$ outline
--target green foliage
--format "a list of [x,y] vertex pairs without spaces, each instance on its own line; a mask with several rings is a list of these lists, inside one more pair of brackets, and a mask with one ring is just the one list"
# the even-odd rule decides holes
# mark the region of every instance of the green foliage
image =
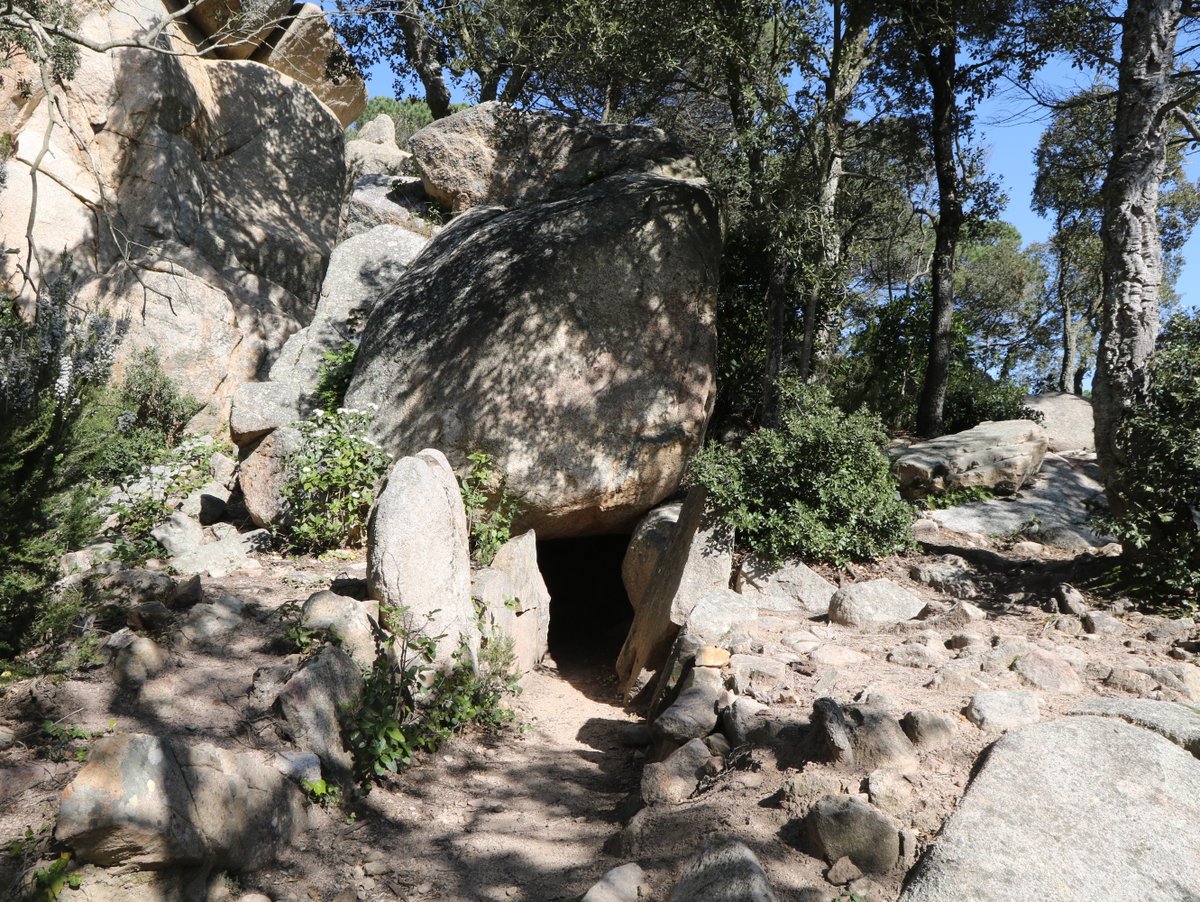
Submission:
[[361,788],[368,791],[373,782],[412,763],[418,751],[435,752],[447,738],[472,727],[494,732],[512,723],[515,713],[504,702],[520,692],[512,640],[498,634],[484,638],[477,665],[464,638],[454,654],[451,668],[439,672],[432,666],[441,637],[433,637],[403,610],[382,613],[396,632],[377,635],[377,654],[373,666],[364,676],[364,690],[359,702],[345,719],[344,737],[353,757],[356,777]]
[[1177,316],[1168,323],[1152,361],[1152,384],[1147,405],[1131,412],[1122,423],[1117,439],[1123,461],[1120,477],[1124,507],[1109,525],[1124,547],[1122,563],[1124,580],[1144,595],[1149,608],[1197,610],[1200,590],[1200,316]]
[[212,450],[212,446],[202,441],[183,442],[171,450],[160,450],[154,453],[155,464],[144,466],[122,500],[115,507],[117,522],[111,533],[117,557],[125,563],[138,565],[164,551],[151,532],[165,521],[176,509],[180,501],[202,487],[207,481],[207,460]]
[[[373,97],[368,100],[363,112],[350,128],[358,130],[381,115],[388,115],[395,124],[397,145],[402,149],[406,148],[409,140],[415,133],[433,121],[433,116],[426,102],[412,97],[401,100],[389,97]],[[347,138],[352,138],[355,132],[348,132]]]
[[51,761],[60,762],[67,760],[74,760],[81,763],[86,762],[88,755],[88,743],[94,738],[92,733],[77,726],[68,724],[65,725],[44,719],[39,734],[39,753]]
[[519,499],[507,490],[506,477],[496,471],[495,462],[491,456],[481,451],[469,455],[470,469],[460,481],[460,490],[468,521],[471,559],[476,566],[488,566],[500,548],[510,538],[512,521]]
[[328,783],[322,777],[315,780],[301,780],[301,787],[312,802],[323,808],[339,806],[341,801],[341,789],[337,785]]
[[885,438],[877,418],[863,411],[847,415],[838,409],[825,391],[786,381],[782,387],[781,424],[778,429],[759,429],[735,448],[711,444],[692,460],[689,479],[706,487],[716,516],[735,530],[739,545],[772,561],[795,557],[840,563],[873,558],[910,547],[912,508],[900,499],[887,460],[880,449]]
[[302,439],[301,448],[289,458],[283,489],[284,515],[280,524],[275,527],[276,535],[289,550],[300,553],[318,553],[348,545],[361,545],[365,537],[365,522],[379,482],[390,463],[390,458],[379,446],[366,437],[371,418],[369,414],[340,407],[331,414],[319,409],[299,426]]
[[[837,394],[843,407],[850,409],[865,406],[877,413],[889,431],[910,431],[915,428],[918,402],[926,366],[930,303],[923,293],[917,292],[909,296],[899,296],[878,309],[875,317],[851,339],[851,351],[836,373]],[[997,379],[985,372],[973,357],[963,319],[955,317],[952,342],[950,378],[944,408],[943,428],[946,433],[960,432],[981,422],[1023,418],[1041,421],[1043,415],[1025,406],[1026,391],[1022,386],[1005,379]]]
[[970,486],[951,489],[943,493],[926,497],[922,502],[926,508],[935,510],[952,508],[968,504],[993,499],[994,493],[985,486]]
[[312,399],[318,408],[329,414],[336,414],[337,409],[342,406],[352,378],[357,354],[357,345],[351,342],[346,342],[338,348],[324,353],[317,374],[317,385]]
[[59,899],[66,888],[77,890],[82,886],[82,875],[71,872],[71,853],[64,851],[48,866],[35,872],[34,880],[37,891],[34,897],[34,902],[54,902]]

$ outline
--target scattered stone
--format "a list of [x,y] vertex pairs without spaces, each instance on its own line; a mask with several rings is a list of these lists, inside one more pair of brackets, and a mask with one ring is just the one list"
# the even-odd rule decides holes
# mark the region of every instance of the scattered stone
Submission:
[[728,650],[720,647],[712,646],[705,646],[698,651],[694,660],[694,666],[701,667],[721,668],[729,665],[732,656]]
[[1144,698],[1151,697],[1159,687],[1159,682],[1149,675],[1128,667],[1120,666],[1108,668],[1104,665],[1099,665],[1101,669],[1106,671],[1105,675],[1101,677],[1101,681],[1108,687]]
[[727,757],[731,751],[731,745],[722,733],[714,733],[704,738],[704,742],[714,756],[723,759]]
[[909,576],[915,581],[957,598],[964,599],[975,598],[979,593],[971,569],[962,557],[955,555],[946,555],[936,561],[916,564],[909,569]]
[[[382,646],[383,635],[368,612],[367,605],[355,599],[324,590],[314,594],[306,600],[300,614],[300,628],[307,630],[325,632],[344,649],[361,669],[368,670],[372,667]],[[381,644],[377,647],[377,634]]]
[[234,870],[248,870],[265,865],[303,826],[303,800],[299,790],[274,768],[251,755],[235,753],[205,745],[183,744],[139,734],[105,736],[92,744],[86,765],[63,792],[54,836],[73,849],[80,860],[105,866],[132,865],[144,868],[177,868],[205,863]]
[[618,737],[621,744],[628,747],[638,748],[648,746],[653,740],[649,727],[643,723],[630,723],[622,726]]
[[244,533],[233,532],[216,541],[202,545],[191,552],[172,559],[171,566],[178,573],[188,575],[206,574],[215,578],[237,570],[254,567],[258,564],[248,556],[252,553],[267,550],[270,546],[270,533],[262,529]]
[[1146,633],[1146,640],[1157,642],[1166,641],[1190,632],[1196,628],[1196,622],[1189,616],[1161,622]]
[[128,688],[138,688],[151,678],[162,672],[168,661],[168,653],[152,640],[145,637],[137,637],[118,651],[114,659],[114,678],[119,685]]
[[977,666],[963,665],[950,665],[942,668],[935,673],[931,680],[926,687],[948,693],[968,694],[988,689],[988,683],[984,681]]
[[196,520],[180,511],[174,511],[163,523],[151,530],[151,536],[159,542],[171,556],[183,555],[193,551],[203,543],[203,531],[200,523]]
[[717,836],[708,841],[705,848],[687,864],[668,902],[698,902],[704,900],[727,902],[776,902],[777,898],[771,888],[767,875],[751,850],[738,841]]
[[746,698],[739,698],[722,712],[720,719],[722,731],[730,743],[735,748],[751,743],[761,736],[768,728],[763,716],[768,710],[766,706],[752,699]]
[[1043,556],[1046,550],[1045,546],[1039,543],[1025,540],[1017,542],[1013,545],[1011,551],[1016,555],[1034,558],[1039,558]]
[[1100,635],[1116,635],[1126,631],[1126,626],[1120,619],[1103,612],[1091,611],[1084,614],[1082,618],[1083,629],[1089,634]]
[[905,774],[917,769],[917,761],[912,744],[894,717],[884,710],[862,706],[842,706],[829,697],[815,700],[810,721],[815,751],[820,760],[862,769],[892,768]]
[[682,744],[694,739],[706,737],[716,726],[719,719],[716,708],[718,689],[710,685],[695,684],[681,692],[673,704],[655,719],[651,727],[651,733],[655,738],[667,740],[677,744]]
[[935,668],[946,661],[946,653],[935,646],[919,643],[908,643],[892,650],[888,655],[887,660],[891,663],[903,666],[917,668]]
[[816,803],[805,818],[806,833],[816,853],[831,863],[846,856],[863,872],[869,874],[886,874],[896,866],[900,854],[899,841],[900,827],[892,818],[856,797],[828,795]]
[[1180,664],[1137,668],[1158,681],[1161,687],[1177,694],[1182,701],[1193,702],[1200,702],[1200,668],[1191,664],[1184,663]]
[[231,596],[224,596],[216,602],[197,604],[190,609],[181,628],[181,635],[189,642],[202,645],[220,640],[239,627],[242,621],[240,602]]
[[956,731],[955,720],[948,715],[927,711],[908,711],[901,720],[901,727],[912,743],[920,748],[931,751],[946,747],[953,742]]
[[643,869],[636,863],[629,863],[611,869],[583,895],[581,902],[636,902],[650,891],[646,875]]
[[279,693],[275,706],[282,719],[280,729],[287,734],[302,748],[316,753],[337,780],[347,779],[351,771],[352,760],[342,741],[341,717],[360,697],[363,687],[362,672],[346,652],[335,646],[326,646],[299,671],[290,678]]
[[750,556],[742,564],[737,573],[735,587],[738,592],[754,600],[760,610],[786,611],[799,610],[818,615],[828,613],[830,601],[837,590],[836,586],[799,561],[789,561],[778,567],[771,567],[757,557]]
[[1200,762],[1163,738],[1138,727],[1107,718],[1080,716],[1048,721],[1008,735],[996,742],[937,841],[910,874],[900,902],[955,902],[962,899],[997,902],[1019,899],[1180,899],[1200,884]]
[[889,769],[877,769],[868,774],[866,785],[868,797],[872,805],[895,817],[900,818],[906,813],[913,801],[913,787],[903,776]]
[[849,667],[869,661],[870,656],[844,646],[830,643],[818,646],[809,653],[809,657],[812,663],[817,665],[835,667]]
[[809,767],[800,773],[786,779],[782,788],[784,808],[794,817],[803,818],[818,801],[827,796],[838,796],[846,793],[847,787],[843,778],[835,774]]
[[1070,664],[1060,656],[1042,649],[1036,649],[1017,658],[1011,668],[1024,683],[1047,692],[1066,694],[1078,694],[1083,691],[1084,685]]
[[736,654],[731,656],[728,666],[732,681],[732,689],[739,694],[764,694],[781,685],[786,679],[790,671],[783,662],[760,655]]
[[1003,732],[1037,722],[1041,718],[1037,695],[1027,690],[986,691],[973,697],[964,712],[967,719],[983,730],[989,732]]
[[842,587],[831,599],[828,613],[832,622],[851,627],[882,626],[913,619],[927,606],[924,601],[891,581],[883,578]]
[[700,780],[709,770],[713,757],[705,743],[699,739],[692,739],[674,752],[663,761],[646,765],[643,771],[641,783],[642,800],[648,805],[665,804],[678,804],[688,799],[696,790]]
[[848,856],[844,856],[836,861],[826,872],[826,880],[831,884],[837,886],[846,885],[865,876]]
[[268,527],[279,522],[284,510],[282,493],[287,475],[287,465],[289,458],[301,449],[304,440],[299,430],[288,425],[275,429],[250,450],[240,463],[238,481],[246,509],[253,523],[259,527]]
[[1053,599],[1058,613],[1084,616],[1090,609],[1084,597],[1080,591],[1071,585],[1065,583],[1060,585],[1054,590]]

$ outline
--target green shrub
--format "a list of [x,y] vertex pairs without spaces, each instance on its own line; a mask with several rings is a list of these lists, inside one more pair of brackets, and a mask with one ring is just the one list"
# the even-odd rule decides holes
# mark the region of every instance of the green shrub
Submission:
[[716,516],[735,530],[739,547],[775,562],[791,557],[834,562],[874,558],[912,546],[912,508],[901,500],[881,447],[885,438],[877,417],[862,411],[846,415],[833,404],[827,392],[786,381],[781,389],[781,426],[777,429],[759,429],[735,448],[710,443],[691,463],[690,480],[708,488],[710,504]]
[[330,414],[335,414],[338,408],[342,406],[352,378],[357,354],[357,345],[351,342],[346,342],[338,348],[324,353],[317,373],[317,386],[312,398],[313,403],[320,409]]
[[378,779],[412,763],[417,752],[435,752],[448,738],[471,727],[494,732],[514,721],[515,713],[505,704],[508,697],[520,694],[512,640],[499,634],[485,637],[475,666],[465,639],[454,653],[452,667],[439,673],[433,666],[438,643],[443,637],[432,637],[425,631],[428,621],[418,624],[405,610],[391,611],[382,610],[384,623],[395,631],[376,635],[377,653],[373,667],[364,674],[364,690],[357,705],[345,717],[344,737],[354,762],[356,780],[365,792]]
[[1125,509],[1108,524],[1123,545],[1122,568],[1125,583],[1146,597],[1148,606],[1161,609],[1197,609],[1200,590],[1200,315],[1174,317],[1164,330],[1151,361],[1152,381],[1148,404],[1127,416],[1119,430],[1117,440],[1124,462],[1119,476],[1124,488]]
[[460,490],[468,521],[470,554],[474,565],[482,567],[490,565],[497,552],[510,537],[512,520],[517,508],[518,498],[508,491],[506,477],[497,472],[493,458],[484,452],[475,452],[469,456],[470,469],[460,481]]
[[[117,523],[111,532],[118,558],[126,563],[138,565],[162,553],[164,549],[150,533],[160,525],[176,510],[183,499],[204,486],[208,479],[208,461],[213,449],[211,443],[196,440],[183,442],[170,449],[158,448],[156,444],[150,446],[151,462],[134,474],[138,478],[127,490],[127,497],[115,505]],[[149,428],[143,434],[153,434]]]
[[390,464],[390,458],[379,446],[366,437],[371,418],[369,414],[341,407],[331,414],[319,409],[300,425],[302,448],[289,458],[282,492],[283,514],[281,521],[275,528],[276,535],[289,550],[300,553],[317,553],[341,547],[361,545],[365,538],[365,523],[380,480]]

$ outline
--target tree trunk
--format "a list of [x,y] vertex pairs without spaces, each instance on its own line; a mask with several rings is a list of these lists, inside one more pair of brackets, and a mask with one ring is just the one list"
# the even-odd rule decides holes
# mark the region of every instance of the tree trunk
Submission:
[[825,114],[812,124],[821,129],[817,169],[820,174],[816,192],[816,211],[822,230],[817,271],[819,275],[809,290],[805,303],[803,341],[798,375],[807,382],[815,372],[814,359],[818,354],[828,355],[831,351],[824,340],[828,332],[826,294],[826,277],[839,271],[844,251],[841,232],[837,226],[836,209],[843,174],[846,149],[844,128],[854,96],[869,61],[868,46],[871,12],[863,2],[847,3],[833,2],[833,44],[830,67],[825,86]]
[[794,306],[789,302],[787,257],[777,249],[773,255],[768,282],[767,298],[768,318],[768,336],[766,365],[763,387],[763,400],[760,422],[763,427],[776,428],[780,421],[779,413],[780,401],[779,380],[782,369],[785,333],[788,319],[794,315]]
[[935,244],[932,262],[932,309],[930,326],[928,361],[917,412],[917,431],[922,437],[932,438],[942,434],[945,397],[949,381],[953,309],[953,276],[957,246],[964,216],[957,175],[954,147],[957,136],[957,108],[954,86],[957,44],[956,37],[950,37],[935,48],[930,48],[921,55],[932,94],[932,148],[938,188],[938,217],[935,226]]
[[425,90],[426,100],[434,119],[446,118],[451,112],[451,97],[444,75],[440,47],[437,40],[430,34],[416,0],[406,0],[396,14],[404,37],[407,60],[417,74]]
[[1076,366],[1078,328],[1073,322],[1073,314],[1069,298],[1061,294],[1061,307],[1063,320],[1062,327],[1062,359],[1057,389],[1061,392],[1069,392],[1071,388],[1071,382]]
[[1175,43],[1181,0],[1130,0],[1124,16],[1116,114],[1111,158],[1103,187],[1103,240],[1101,333],[1093,395],[1097,452],[1112,510],[1119,515],[1125,507],[1126,492],[1121,473],[1124,458],[1117,437],[1125,413],[1145,400],[1149,387],[1148,363],[1158,332],[1162,258],[1157,222],[1158,195],[1165,158]]

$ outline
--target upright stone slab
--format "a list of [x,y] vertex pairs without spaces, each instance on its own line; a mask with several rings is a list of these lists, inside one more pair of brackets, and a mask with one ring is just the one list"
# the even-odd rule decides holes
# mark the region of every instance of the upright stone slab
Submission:
[[622,563],[622,578],[631,607],[636,611],[645,599],[659,561],[668,546],[678,520],[682,506],[682,502],[672,502],[655,508],[645,515],[634,529]]
[[706,590],[728,587],[732,566],[732,541],[725,528],[705,520],[707,492],[699,487],[689,491],[670,541],[658,564],[644,603],[637,611],[617,663],[618,680],[625,698],[632,698],[649,680],[649,672],[657,671],[664,663],[680,627]]
[[1011,902],[1015,900],[1137,902],[1194,899],[1200,884],[1200,761],[1156,733],[1116,720],[1085,715],[1045,722],[1010,733],[993,746],[942,833],[910,875],[899,902]]
[[437,640],[437,663],[448,667],[453,652],[465,641],[474,656],[480,647],[470,589],[471,578],[467,520],[455,474],[442,452],[429,449],[396,461],[369,516],[367,530],[368,589],[371,597],[399,614],[401,622],[391,624],[395,628],[416,629]]
[[549,612],[550,597],[537,565],[536,536],[531,531],[508,541],[497,553],[490,566],[472,571],[472,595],[484,605],[488,626],[505,634],[513,640],[517,666],[523,673],[532,670],[545,656],[548,650]]

